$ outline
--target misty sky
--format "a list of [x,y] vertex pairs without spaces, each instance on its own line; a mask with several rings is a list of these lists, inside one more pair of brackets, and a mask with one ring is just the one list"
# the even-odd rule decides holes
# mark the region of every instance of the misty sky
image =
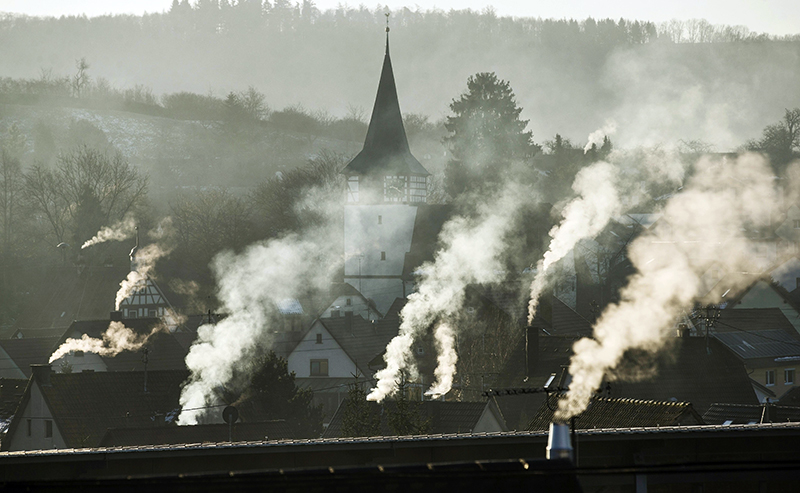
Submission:
[[[800,12],[796,0],[675,0],[665,1],[617,0],[602,2],[594,0],[496,0],[492,2],[484,0],[437,0],[433,2],[421,2],[397,0],[384,0],[381,4],[396,8],[406,5],[427,9],[436,7],[444,10],[469,8],[482,9],[488,5],[493,5],[499,14],[504,15],[583,19],[587,17],[636,19],[660,22],[675,18],[680,19],[703,18],[715,24],[744,25],[754,31],[780,35],[800,33]],[[0,0],[0,12],[12,12],[33,15],[72,15],[84,13],[91,16],[113,13],[126,13],[159,12],[169,8],[172,0],[69,0]],[[335,8],[339,4],[358,5],[362,3],[372,7],[378,4],[367,1],[343,2],[339,0],[316,0],[316,6],[321,9]]]

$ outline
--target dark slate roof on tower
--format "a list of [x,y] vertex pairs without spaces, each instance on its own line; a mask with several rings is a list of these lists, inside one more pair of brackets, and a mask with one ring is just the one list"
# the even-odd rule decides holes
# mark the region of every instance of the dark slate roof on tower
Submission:
[[372,173],[383,174],[407,174],[426,175],[430,174],[410,152],[407,137],[404,129],[389,52],[388,35],[387,36],[385,57],[377,93],[369,126],[363,149],[344,169],[343,173],[348,174],[363,175]]

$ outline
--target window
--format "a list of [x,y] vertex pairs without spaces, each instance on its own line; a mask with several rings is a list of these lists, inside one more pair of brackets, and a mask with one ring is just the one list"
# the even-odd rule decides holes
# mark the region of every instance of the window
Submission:
[[387,252],[383,251],[381,253],[381,260],[384,261],[386,260],[386,253]]
[[775,370],[767,370],[766,373],[765,378],[765,382],[766,386],[774,386],[775,384]]
[[378,215],[378,224],[381,225],[382,223],[382,215]]
[[347,298],[346,301],[346,306],[352,306],[352,300],[351,298]]
[[32,435],[32,421],[31,419],[27,419],[27,426],[26,435],[29,437],[33,436]]
[[129,310],[127,316],[129,318],[133,319],[137,318],[137,314],[138,315],[136,310]]
[[310,360],[310,376],[328,376],[328,359],[321,359],[319,360]]
[[151,318],[155,318],[159,315],[157,315],[157,311],[154,309],[150,309],[148,312],[148,316]]
[[323,334],[320,333],[316,334],[316,344],[322,344],[322,335]]
[[53,434],[53,421],[51,420],[46,420],[45,423],[45,437],[48,438],[52,438]]
[[793,228],[796,229],[800,229],[800,220],[793,220]]
[[791,369],[785,369],[784,371],[784,375],[785,385],[792,385],[794,384],[795,376],[795,369],[793,368]]

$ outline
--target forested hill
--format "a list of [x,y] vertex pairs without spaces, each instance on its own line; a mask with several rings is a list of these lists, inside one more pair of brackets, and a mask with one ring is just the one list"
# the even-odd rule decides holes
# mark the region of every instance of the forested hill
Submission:
[[[551,20],[497,17],[492,11],[427,11],[403,9],[391,12],[392,55],[403,112],[421,112],[437,119],[447,114],[448,104],[462,92],[468,75],[491,70],[510,83],[537,142],[559,133],[580,140],[612,118],[618,125],[617,143],[624,146],[674,142],[679,139],[703,139],[723,151],[755,135],[786,108],[800,106],[800,39],[753,34],[743,27],[713,26],[701,20],[661,24],[624,20]],[[309,0],[296,4],[282,0],[270,4],[255,0],[235,2],[202,0],[190,4],[183,0],[166,13],[141,16],[69,17],[42,19],[5,15],[0,21],[0,77],[33,79],[50,75],[74,76],[76,59],[86,58],[91,76],[122,88],[143,84],[157,95],[183,91],[220,96],[254,86],[274,109],[299,102],[311,110],[325,109],[342,116],[353,108],[371,109],[384,46],[384,9],[344,8],[320,12]]]

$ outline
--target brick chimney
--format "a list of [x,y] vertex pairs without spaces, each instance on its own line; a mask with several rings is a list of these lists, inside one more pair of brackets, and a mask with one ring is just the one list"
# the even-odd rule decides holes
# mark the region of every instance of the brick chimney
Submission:
[[44,386],[51,386],[51,381],[50,377],[52,372],[51,364],[33,364],[29,366],[31,366],[32,374],[34,379],[39,385]]
[[123,317],[123,312],[121,311],[111,311],[110,314],[110,320],[113,321],[122,321]]

